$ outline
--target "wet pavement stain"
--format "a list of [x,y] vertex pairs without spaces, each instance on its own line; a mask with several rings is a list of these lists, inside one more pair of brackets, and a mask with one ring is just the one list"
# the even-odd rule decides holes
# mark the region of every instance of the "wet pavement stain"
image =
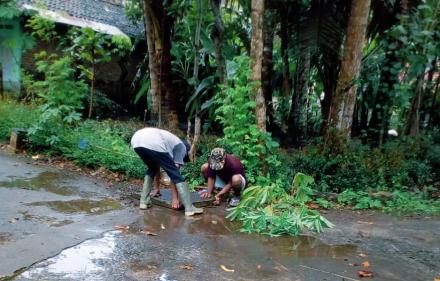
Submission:
[[66,196],[73,195],[74,193],[70,187],[66,186],[62,186],[62,175],[58,173],[50,172],[46,171],[41,173],[37,176],[32,178],[13,178],[9,181],[0,181],[0,187],[9,188],[18,188],[28,190],[36,190],[34,191],[42,190],[59,195]]
[[102,214],[111,211],[117,210],[121,210],[123,207],[120,202],[112,199],[108,199],[97,200],[85,199],[81,199],[66,201],[52,201],[34,202],[25,205],[32,206],[45,206],[55,211],[66,214],[73,214],[84,213],[89,215],[96,214]]
[[31,214],[29,211],[20,211],[19,213],[21,214],[24,221],[32,221],[46,224],[50,226],[59,227],[70,224],[75,222],[72,220],[66,219],[60,220],[54,217],[50,217],[48,216]]
[[7,232],[0,232],[0,245],[6,244],[11,241],[12,235],[11,233]]

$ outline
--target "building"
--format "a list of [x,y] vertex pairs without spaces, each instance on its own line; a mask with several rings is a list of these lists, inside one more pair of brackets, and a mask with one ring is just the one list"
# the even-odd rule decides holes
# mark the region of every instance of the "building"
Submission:
[[[37,41],[33,49],[24,52],[25,45],[24,24],[30,13],[37,13],[42,17],[52,20],[61,28],[68,26],[89,27],[98,32],[113,35],[122,35],[140,39],[144,39],[144,31],[142,25],[137,26],[130,22],[126,17],[122,0],[18,0],[21,16],[8,19],[0,19],[0,64],[3,81],[3,87],[5,91],[19,93],[21,86],[21,70],[32,71],[33,66],[33,53],[49,47]],[[134,52],[122,61],[118,57],[100,67],[105,69],[98,74],[97,87],[111,97],[118,99],[121,93],[117,91],[127,86],[118,84],[131,82],[136,72],[136,65],[145,57],[146,48]]]

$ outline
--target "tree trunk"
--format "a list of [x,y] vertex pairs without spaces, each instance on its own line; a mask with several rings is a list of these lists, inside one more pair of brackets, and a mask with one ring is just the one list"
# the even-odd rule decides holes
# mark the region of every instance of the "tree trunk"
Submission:
[[[193,78],[195,82],[195,90],[199,85],[199,63],[200,35],[202,23],[202,0],[198,0],[198,16],[197,25],[195,33],[194,52],[195,53],[194,60],[194,67]],[[196,110],[195,120],[194,137],[191,148],[191,153],[190,158],[193,163],[196,159],[196,155],[197,143],[200,137],[200,132],[201,122],[199,113],[200,113],[199,107]]]
[[0,64],[0,95],[1,99],[4,99],[3,81],[3,67],[1,63]]
[[[398,75],[392,72],[393,67],[399,60],[394,51],[386,52],[385,59],[380,71],[380,85],[374,102],[371,117],[368,128],[368,137],[373,145],[381,145],[387,133],[389,125],[390,111],[392,104],[392,94],[394,89],[394,85],[398,82]],[[389,28],[399,23],[399,19],[407,13],[408,9],[406,0],[400,2],[398,1],[394,4],[393,13],[393,17],[388,24]],[[387,42],[397,44],[397,49],[400,49],[401,42],[387,35]]]
[[[149,58],[149,66],[152,100],[152,116],[154,121],[157,121],[159,127],[174,129],[178,128],[178,122],[176,101],[176,97],[172,90],[171,83],[171,35],[173,20],[164,6],[162,1],[144,0],[144,16]],[[172,5],[170,0],[167,5]]]
[[221,0],[211,0],[211,7],[214,15],[215,21],[215,27],[213,31],[213,38],[215,50],[215,55],[217,62],[217,75],[221,84],[224,84],[226,75],[226,64],[222,49],[223,49],[223,43],[224,27],[223,22],[221,16],[220,8]]
[[[370,7],[370,0],[353,0],[352,2],[350,18],[349,19],[343,59],[336,89],[333,95],[330,108],[328,124],[329,128],[334,129],[339,133],[344,140],[349,140],[356,97],[356,88],[355,81],[359,74],[363,54],[363,50]],[[327,130],[326,137],[327,142],[329,139],[329,134],[330,130]]]
[[416,136],[419,134],[420,128],[420,110],[422,102],[423,96],[422,98],[423,88],[423,78],[420,77],[417,82],[415,92],[414,90],[414,95],[411,102],[411,106],[409,110],[407,115],[407,119],[405,131],[405,135],[412,136]]
[[95,63],[93,63],[92,66],[92,73],[91,82],[90,80],[91,84],[90,90],[89,105],[88,117],[89,119],[92,117],[93,109],[94,92],[95,88],[94,84],[95,80]]
[[160,91],[159,74],[160,70],[159,65],[159,58],[156,57],[157,53],[156,48],[157,45],[161,50],[161,47],[158,27],[153,24],[155,17],[152,10],[150,0],[144,0],[144,6],[143,4],[144,14],[144,21],[148,50],[149,75],[150,77],[150,88],[152,100],[151,108],[152,112],[151,111],[150,117],[154,123],[157,123],[159,119],[160,98],[159,95]]
[[439,122],[434,121],[439,119],[438,118],[440,115],[438,110],[436,110],[437,106],[437,96],[440,91],[439,92],[440,86],[440,77],[437,77],[437,80],[433,89],[433,93],[431,105],[429,114],[428,123],[428,128],[429,128],[433,129],[434,125],[439,125],[440,122]]
[[197,0],[198,6],[198,11],[197,24],[195,33],[194,48],[194,62],[193,77],[196,83],[196,88],[197,88],[199,81],[198,77],[199,75],[199,63],[200,57],[199,59],[200,41],[200,36],[202,21],[202,0]]
[[194,132],[194,136],[191,147],[191,153],[190,158],[191,162],[195,162],[196,161],[196,157],[197,145],[200,139],[201,131],[201,118],[198,116],[195,117]]
[[272,99],[272,93],[273,87],[272,83],[273,77],[273,51],[274,29],[274,12],[269,11],[266,6],[266,11],[264,16],[263,33],[263,46],[262,69],[261,77],[262,81],[262,88],[263,94],[266,104],[266,112],[268,124],[267,127],[274,130],[274,113]]
[[300,147],[304,145],[306,141],[307,133],[307,98],[309,86],[310,62],[310,51],[306,48],[301,48],[297,64],[297,69],[295,77],[295,93],[292,98],[292,102],[291,119],[289,123],[289,133],[293,138],[295,145]]
[[289,70],[288,44],[289,38],[288,32],[287,9],[282,9],[284,10],[280,10],[281,23],[280,24],[280,33],[281,47],[280,52],[282,59],[282,75],[283,79],[282,86],[282,93],[286,102],[290,99],[291,89],[291,80]]
[[382,144],[387,131],[390,113],[389,112],[391,105],[391,98],[390,94],[393,90],[394,85],[397,81],[398,76],[392,73],[392,69],[393,65],[397,62],[397,58],[394,53],[388,52],[385,57],[385,63],[381,69],[380,82],[380,86],[378,91],[376,95],[376,99],[374,103],[368,130],[369,132],[369,138],[373,144],[378,145]]
[[262,88],[262,67],[263,45],[263,30],[264,0],[252,0],[251,7],[252,5],[252,13],[251,17],[252,25],[251,56],[252,62],[252,73],[251,80],[257,83],[254,90],[255,94],[256,108],[256,123],[258,127],[261,131],[266,131],[266,106]]

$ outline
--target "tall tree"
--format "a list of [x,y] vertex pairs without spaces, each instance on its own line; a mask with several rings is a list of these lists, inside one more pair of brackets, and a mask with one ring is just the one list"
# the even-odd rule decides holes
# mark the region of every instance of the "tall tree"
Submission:
[[252,0],[251,5],[252,36],[251,43],[251,48],[252,70],[251,80],[256,83],[255,88],[256,114],[256,121],[258,128],[262,131],[266,131],[266,105],[264,96],[262,88],[262,71],[263,49],[263,29],[264,7],[264,0]]
[[226,70],[226,62],[223,53],[223,48],[224,26],[223,21],[221,15],[221,5],[220,7],[221,1],[219,0],[211,0],[211,6],[214,16],[215,21],[215,25],[213,31],[213,38],[215,50],[215,54],[217,63],[217,75],[221,84],[224,84],[225,80]]
[[297,61],[297,68],[295,76],[295,92],[292,98],[292,109],[291,116],[289,124],[289,132],[292,136],[295,143],[295,145],[302,146],[305,144],[307,135],[307,98],[309,86],[310,64],[310,51],[302,46],[299,51],[299,55]]
[[[398,75],[394,69],[394,65],[399,62],[399,58],[394,51],[390,49],[385,52],[385,57],[380,70],[380,76],[379,87],[375,98],[370,120],[368,127],[368,136],[373,145],[381,145],[388,130],[388,126],[392,101],[393,89],[398,80]],[[408,11],[408,9],[406,1],[395,1],[390,9],[385,1],[376,1],[372,3],[373,17],[369,28],[372,32],[371,37],[374,37],[376,32],[379,36],[385,34],[386,49],[391,47],[400,49],[401,45],[400,42],[385,32],[395,25],[399,23],[399,18],[404,18],[407,16],[403,13]]]
[[143,3],[145,28],[147,40],[149,59],[149,66],[152,100],[152,111],[153,119],[157,119],[158,126],[168,128],[178,128],[178,118],[176,106],[176,96],[171,87],[171,33],[174,22],[174,19],[167,9],[171,5],[172,1],[162,1],[144,0]]
[[278,11],[280,19],[280,27],[279,36],[281,41],[280,52],[282,59],[282,90],[283,97],[287,100],[290,96],[291,86],[291,80],[289,70],[289,57],[288,53],[289,43],[288,15],[288,7],[285,5],[281,5],[278,7]]
[[336,89],[332,97],[328,123],[329,128],[326,134],[326,141],[328,141],[330,136],[330,129],[335,130],[340,133],[344,139],[348,139],[350,135],[356,98],[356,80],[359,74],[361,63],[363,56],[363,51],[371,0],[353,0],[351,4],[351,11],[348,23],[346,41],[345,39],[344,53]]
[[262,69],[262,75],[261,73],[263,95],[266,103],[266,112],[269,130],[271,131],[275,130],[274,113],[272,101],[273,82],[273,56],[275,20],[275,13],[266,4],[264,16],[263,33],[263,46]]

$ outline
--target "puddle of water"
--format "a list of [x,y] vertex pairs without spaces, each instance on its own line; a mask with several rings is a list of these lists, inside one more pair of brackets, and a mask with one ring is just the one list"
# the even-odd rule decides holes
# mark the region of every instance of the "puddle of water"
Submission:
[[0,187],[11,188],[19,188],[27,190],[43,190],[52,193],[64,196],[68,196],[73,194],[72,189],[68,187],[60,185],[60,179],[62,178],[60,174],[52,172],[41,172],[38,176],[31,178],[21,178],[13,179],[10,181],[0,181]]
[[0,232],[0,245],[6,244],[11,241],[12,234],[7,232]]
[[111,199],[96,200],[84,199],[76,199],[78,200],[62,201],[53,201],[35,202],[27,204],[29,206],[46,206],[55,211],[67,214],[85,213],[88,214],[100,214],[111,211],[116,210],[122,209],[122,205],[118,201]]
[[354,245],[329,245],[322,242],[317,238],[309,236],[302,236],[292,237],[285,236],[281,237],[271,238],[263,237],[259,237],[259,240],[262,240],[262,244],[269,245],[271,246],[275,255],[289,256],[293,257],[304,258],[324,257],[336,259],[336,258],[340,258],[355,254],[358,248]]
[[77,280],[101,280],[102,276],[98,278],[97,275],[104,273],[104,266],[105,262],[111,259],[116,245],[115,240],[116,232],[112,231],[107,233],[100,239],[96,239],[88,240],[74,247],[64,250],[58,255],[35,265],[27,271],[21,274],[21,277],[33,280],[40,280],[39,277],[45,276],[49,277],[54,275],[59,277],[59,279],[66,278]]

